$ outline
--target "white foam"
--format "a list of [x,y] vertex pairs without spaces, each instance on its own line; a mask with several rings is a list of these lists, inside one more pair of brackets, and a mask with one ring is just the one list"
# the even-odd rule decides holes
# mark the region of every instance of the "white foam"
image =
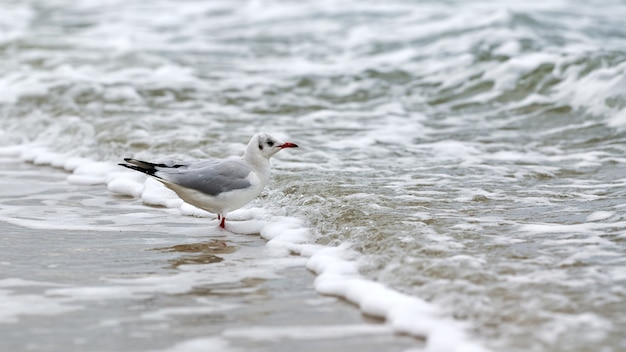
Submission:
[[[343,330],[344,335],[389,330],[426,338],[427,351],[481,350],[465,334],[462,326],[444,315],[433,305],[417,298],[392,290],[384,285],[367,279],[360,275],[356,260],[359,256],[346,244],[336,247],[324,247],[314,243],[314,236],[301,220],[291,217],[276,217],[259,208],[245,208],[229,214],[229,228],[236,233],[258,233],[267,240],[268,255],[287,258],[294,253],[308,258],[306,266],[318,275],[314,284],[317,291],[324,294],[342,297],[357,305],[365,314],[384,319],[387,325]],[[125,171],[113,163],[75,159],[50,153],[41,148],[28,148],[20,153],[23,160],[41,160],[42,164],[63,163],[72,160],[72,165],[65,168],[74,170],[67,178],[68,182],[84,184],[106,184],[109,191],[119,194],[140,198],[144,204],[157,205],[180,210],[182,214],[203,217],[212,215],[184,203],[170,190],[157,181],[139,174]],[[136,299],[155,292],[182,293],[203,282],[213,281],[205,270],[219,270],[220,262],[198,271],[184,271],[176,275],[165,277],[146,277],[134,279],[110,280],[114,285],[87,287],[73,287],[53,288],[46,290],[46,296],[63,297],[64,300],[73,302],[87,300],[116,299]],[[226,278],[221,275],[214,278],[222,284],[226,279],[235,282],[247,277],[273,277],[272,270],[247,267]],[[194,309],[190,307],[172,307],[148,314],[147,319],[162,319],[171,314],[193,314]],[[328,337],[343,335],[335,329],[324,328],[316,333]],[[260,266],[276,268],[280,260],[258,261]],[[12,219],[24,226],[34,227],[36,220]],[[87,229],[91,226],[57,224],[58,228]],[[299,332],[287,330],[277,336],[296,338]],[[458,256],[458,260],[480,265],[480,261]],[[302,265],[302,261],[286,260],[283,266]],[[195,312],[212,311],[215,307],[207,306]],[[258,339],[264,332],[256,334],[248,332],[249,337]],[[242,334],[235,329],[226,334]],[[441,145],[444,151],[455,147]],[[15,150],[7,149],[7,154],[16,154]],[[49,224],[40,224],[45,227],[56,226]],[[452,340],[441,336],[455,336]],[[214,227],[218,221],[213,220]],[[118,229],[112,225],[111,230]]]
[[[9,3],[0,5],[0,23],[2,23],[2,30],[0,33],[0,44],[5,45],[21,37],[26,30],[29,24],[35,16],[35,13],[29,4]],[[6,97],[0,86],[0,97]]]
[[76,157],[68,157],[68,158],[64,160],[62,168],[63,167],[66,171],[70,171],[72,172],[76,170],[79,167],[83,165],[87,164],[92,161],[91,160],[86,158]]
[[128,86],[122,86],[120,87],[107,87],[103,95],[103,99],[108,102],[123,102],[126,104],[139,104],[143,102],[143,98],[139,94],[135,88]]
[[331,247],[319,249],[309,260],[307,267],[318,275],[315,281],[315,287],[318,292],[325,294],[342,297],[355,304],[366,314],[384,319],[396,332],[426,338],[426,351],[485,351],[482,347],[471,341],[460,324],[448,318],[433,305],[418,298],[400,293],[389,288],[382,284],[368,280],[360,275],[355,261],[349,259],[356,257],[356,253],[352,252],[348,244],[344,244],[338,247]]
[[[616,258],[620,256],[619,254],[612,252],[595,249],[586,248],[585,251],[578,252],[571,255],[565,259],[559,262],[558,265],[563,267],[577,265],[586,263],[595,258]],[[568,241],[567,244],[572,245],[571,241]]]
[[300,220],[294,218],[284,217],[279,218],[273,218],[279,221],[269,223],[262,228],[260,233],[262,237],[268,240],[267,245],[271,248],[283,251],[287,255],[291,253],[301,254],[303,250],[303,245],[309,244],[313,238],[309,229],[305,228]]
[[7,146],[0,146],[0,156],[7,157],[14,157],[14,158],[19,156],[24,148],[24,146],[22,145],[11,145]]
[[107,175],[107,189],[112,192],[117,194],[130,196],[136,198],[140,198],[144,190],[145,177],[138,173],[124,173],[122,176],[118,173],[111,173]]
[[565,314],[551,314],[555,319],[548,324],[538,334],[540,339],[546,343],[553,344],[564,337],[571,334],[584,335],[586,340],[599,342],[606,337],[607,333],[612,327],[611,322],[593,313],[584,313],[575,315]]
[[113,163],[105,162],[87,162],[74,169],[71,175],[69,175],[67,179],[69,183],[83,185],[92,185],[105,184],[108,178],[108,174],[111,172],[119,169],[119,167]]
[[626,108],[624,108],[620,110],[609,115],[611,116],[607,121],[607,125],[611,127],[623,129],[626,128]]
[[526,224],[519,226],[520,231],[530,234],[544,234],[548,233],[557,234],[563,233],[570,234],[578,233],[587,234],[592,234],[599,230],[610,228],[617,228],[626,226],[626,221],[622,221],[620,222],[603,223],[593,222],[574,224],[539,223],[533,224]]
[[196,338],[181,342],[169,348],[160,350],[153,350],[150,352],[234,352],[241,351],[241,349],[231,347],[230,343],[226,339],[219,337],[206,337],[202,338]]
[[599,221],[608,219],[614,215],[615,215],[615,211],[594,211],[594,212],[588,215],[586,220],[591,222],[592,221]]
[[[81,309],[81,306],[72,305],[65,302],[61,299],[34,294],[20,294],[4,289],[0,289],[0,323],[16,323],[21,315],[55,315],[75,311]],[[43,283],[38,285],[47,286]]]
[[566,102],[572,106],[579,108],[584,108],[594,114],[604,114],[608,115],[606,121],[609,126],[624,128],[622,116],[626,110],[622,107],[615,108],[611,107],[606,104],[607,100],[616,98],[620,100],[620,94],[626,85],[626,79],[624,75],[626,71],[626,63],[622,63],[613,67],[599,68],[581,77],[580,70],[585,68],[578,66],[573,66],[568,68],[564,73],[565,79],[557,85],[557,91],[556,96],[558,99]]

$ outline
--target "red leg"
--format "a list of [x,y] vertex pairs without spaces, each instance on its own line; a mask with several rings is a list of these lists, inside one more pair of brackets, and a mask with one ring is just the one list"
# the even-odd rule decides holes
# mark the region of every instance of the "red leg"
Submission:
[[223,215],[221,218],[220,227],[224,229],[225,229],[225,221],[226,219]]
[[221,214],[217,214],[217,219],[220,220],[221,220]]

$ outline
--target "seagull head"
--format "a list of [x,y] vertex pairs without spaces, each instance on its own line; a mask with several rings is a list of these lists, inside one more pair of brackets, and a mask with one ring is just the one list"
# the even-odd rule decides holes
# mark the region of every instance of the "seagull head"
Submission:
[[256,154],[260,155],[267,159],[268,159],[279,151],[286,148],[294,148],[299,147],[295,144],[290,142],[284,142],[277,138],[270,135],[266,133],[258,133],[252,137],[248,145],[247,152],[252,152]]

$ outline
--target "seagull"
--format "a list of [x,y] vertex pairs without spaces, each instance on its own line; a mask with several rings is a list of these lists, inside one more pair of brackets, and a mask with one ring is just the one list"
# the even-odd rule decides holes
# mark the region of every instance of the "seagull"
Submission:
[[258,133],[251,138],[242,157],[237,158],[215,159],[186,163],[171,162],[161,163],[155,163],[129,158],[124,159],[126,163],[120,163],[119,165],[141,172],[153,177],[175,192],[184,201],[208,212],[215,213],[220,221],[220,227],[224,229],[227,213],[240,208],[258,197],[270,179],[270,157],[285,148],[297,148],[296,144],[289,142],[284,142],[266,133]]

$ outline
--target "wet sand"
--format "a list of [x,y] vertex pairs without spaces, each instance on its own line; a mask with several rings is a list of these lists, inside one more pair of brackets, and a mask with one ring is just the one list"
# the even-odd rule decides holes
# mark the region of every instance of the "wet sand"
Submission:
[[422,348],[422,341],[394,334],[389,327],[377,320],[364,317],[356,307],[337,298],[318,295],[313,288],[314,275],[303,267],[307,258],[276,253],[256,234],[237,234],[217,229],[213,219],[183,216],[170,209],[148,207],[135,200],[110,194],[103,185],[72,185],[65,180],[67,174],[60,170],[2,159],[0,163],[0,298],[0,337],[6,350],[16,351],[295,351],[357,350],[362,351],[399,351]]

